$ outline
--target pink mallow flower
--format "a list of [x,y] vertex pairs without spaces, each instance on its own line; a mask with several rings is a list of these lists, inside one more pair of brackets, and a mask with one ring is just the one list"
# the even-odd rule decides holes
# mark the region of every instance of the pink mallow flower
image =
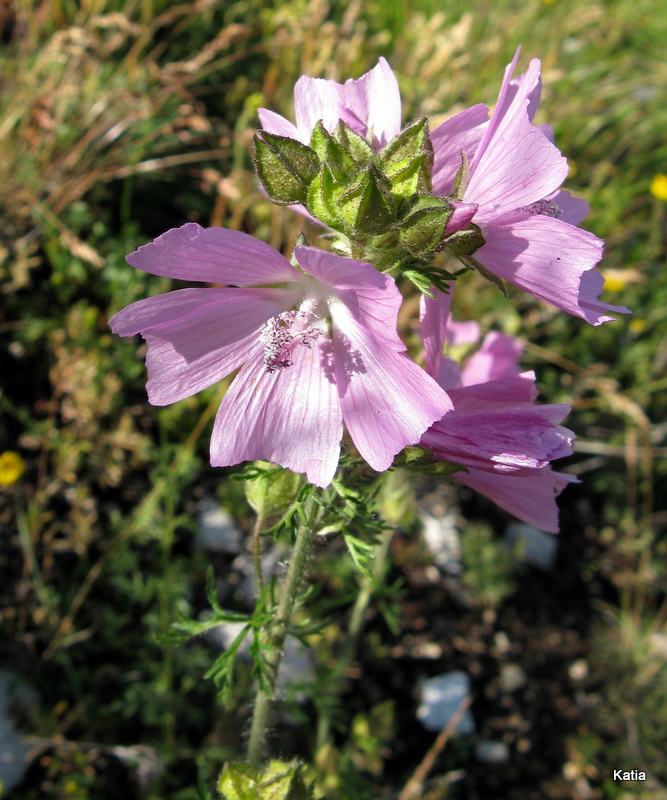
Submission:
[[341,120],[350,128],[365,139],[378,151],[396,136],[401,131],[401,104],[399,88],[395,75],[383,57],[376,66],[357,80],[350,79],[341,84],[331,80],[301,76],[295,85],[294,96],[295,125],[277,113],[262,108],[258,111],[262,128],[271,133],[295,139],[309,145],[315,124],[321,119],[325,129],[331,134]]
[[453,408],[445,391],[408,357],[395,328],[401,296],[392,278],[375,270],[370,264],[342,258],[308,246],[294,249],[299,270],[270,246],[244,233],[190,223],[167,232],[127,257],[129,264],[146,272],[174,279],[233,285],[223,288],[185,288],[134,302],[110,320],[112,331],[124,337],[140,333],[147,342],[148,397],[153,405],[166,405],[192,395],[240,369],[224,397],[215,419],[211,442],[211,465],[228,466],[247,460],[265,459],[306,475],[309,481],[323,488],[331,482],[338,464],[344,423],[361,456],[377,471],[386,470],[400,449],[416,441],[431,423]]
[[521,372],[517,360],[522,348],[514,338],[500,333],[489,334],[462,371],[456,362],[443,356],[443,345],[456,336],[457,324],[448,320],[451,296],[434,291],[435,299],[421,298],[421,334],[424,341],[427,371],[434,376],[452,399],[455,410],[433,424],[421,438],[420,444],[432,451],[437,458],[463,465],[469,471],[453,473],[456,480],[488,497],[505,510],[522,520],[549,532],[558,532],[558,511],[555,499],[569,482],[577,481],[574,477],[552,471],[550,461],[572,454],[573,433],[559,424],[569,411],[569,405],[536,405],[535,373]]
[[[461,229],[471,221],[480,227],[486,243],[474,253],[474,258],[488,271],[557,307],[596,325],[615,319],[605,312],[629,313],[628,309],[598,302],[605,280],[594,267],[602,258],[603,242],[591,233],[576,227],[588,214],[588,203],[558,189],[568,174],[567,162],[553,143],[553,132],[549,126],[531,123],[541,97],[540,61],[533,58],[526,73],[511,80],[519,55],[519,50],[506,70],[497,104],[489,121],[487,107],[480,104],[459,113],[433,130],[431,137],[434,150],[433,192],[443,196],[451,196],[464,151],[470,166],[468,179],[453,220],[461,219]],[[454,227],[450,224],[446,233],[454,233]]]

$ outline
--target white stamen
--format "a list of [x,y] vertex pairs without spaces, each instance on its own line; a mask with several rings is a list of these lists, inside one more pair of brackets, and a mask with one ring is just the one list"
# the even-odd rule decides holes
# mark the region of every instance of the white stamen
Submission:
[[294,347],[299,344],[311,349],[313,343],[319,338],[323,331],[321,327],[310,325],[318,304],[317,300],[313,298],[307,298],[301,304],[298,310],[294,310],[283,312],[276,317],[269,319],[262,331],[261,338],[265,343],[264,356],[263,360],[267,373],[293,366],[292,354]]

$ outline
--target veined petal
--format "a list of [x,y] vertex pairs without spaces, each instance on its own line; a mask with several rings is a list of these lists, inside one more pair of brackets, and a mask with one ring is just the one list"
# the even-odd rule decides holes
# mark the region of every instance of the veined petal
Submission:
[[465,201],[479,203],[480,208],[475,220],[478,224],[493,217],[543,199],[559,187],[567,175],[568,169],[566,160],[538,127],[533,126],[529,118],[528,105],[533,102],[540,77],[540,61],[534,58],[518,85],[512,85],[510,79],[519,51],[507,69],[497,104],[471,165],[471,177],[464,197]]
[[345,423],[353,441],[362,456],[374,470],[383,471],[390,466],[395,455],[406,446],[417,442],[428,426],[452,409],[452,404],[444,390],[409,358],[394,347],[389,347],[358,322],[355,316],[344,303],[338,302],[330,305],[333,328],[333,349],[335,376]]
[[394,280],[388,275],[378,272],[371,264],[341,257],[313,247],[295,247],[295,256],[300,266],[324,286],[331,290],[332,295],[346,305],[358,325],[362,325],[376,336],[384,340],[384,346],[388,345],[402,352],[405,348],[397,333],[397,320],[402,298]]
[[547,532],[555,533],[559,532],[557,498],[568,484],[579,482],[575,477],[547,469],[525,473],[502,474],[470,469],[468,473],[460,472],[453,475],[459,482],[484,495],[506,511],[523,521]]
[[249,286],[274,283],[299,282],[300,275],[281,254],[269,245],[249,235],[237,231],[214,227],[205,229],[195,223],[188,223],[179,228],[172,229],[128,256],[126,260],[133,266],[149,273],[182,280]]
[[211,466],[229,466],[246,460],[267,459],[295,472],[305,473],[308,481],[323,488],[330,483],[338,465],[342,432],[342,414],[331,366],[330,339],[322,337],[309,348],[297,345],[292,353],[293,365],[287,368],[268,373],[263,362],[263,349],[256,350],[236,377],[223,400],[216,417],[211,440]]
[[377,65],[357,80],[348,79],[343,85],[337,84],[338,106],[338,114],[343,121],[357,133],[366,138],[372,137],[375,148],[380,149],[397,135],[401,129],[401,106],[400,93],[397,80],[387,61],[382,56]]
[[[480,160],[489,144],[494,137],[504,117],[511,108],[512,104],[516,99],[518,91],[518,84],[512,85],[512,76],[521,52],[521,45],[516,51],[511,63],[506,66],[503,79],[496,104],[490,120],[490,124],[485,128],[480,144],[471,161],[471,168]],[[524,84],[524,91],[519,101],[519,108],[521,108],[523,99],[527,97],[536,78],[534,68],[521,76]],[[535,60],[537,64],[537,70],[539,76],[539,61]],[[533,67],[533,61],[530,66]]]
[[[456,410],[466,412],[479,412],[499,409],[532,403],[538,395],[535,385],[536,377],[534,371],[528,371],[518,375],[504,377],[472,385],[464,385],[448,391]],[[569,407],[565,407],[564,417]]]
[[444,346],[447,339],[447,331],[452,298],[453,284],[449,284],[450,293],[446,294],[434,288],[430,289],[434,298],[429,298],[423,293],[420,298],[420,335],[424,345],[426,371],[437,380],[439,384],[443,385],[438,379],[443,359]]
[[524,108],[520,114],[509,117],[507,122],[500,127],[495,138],[490,142],[483,156],[477,163],[472,173],[464,198],[465,202],[478,203],[480,207],[475,217],[475,222],[480,225],[487,220],[542,199],[558,188],[568,175],[567,161],[541,131],[529,122]]
[[301,76],[295,85],[294,93],[296,126],[300,132],[299,140],[308,143],[316,123],[321,120],[326,130],[332,133],[339,120],[337,104],[338,96],[338,85],[335,81],[305,76]]
[[[541,97],[541,91],[542,87],[538,60],[538,65],[537,78],[535,79],[534,72],[530,74],[531,87],[525,94],[527,101],[527,111],[530,121],[532,122],[537,112]],[[528,73],[523,73],[510,81],[509,89],[506,98],[506,104],[509,105],[515,97]],[[521,52],[519,47],[514,57],[516,60]]]
[[552,409],[548,406],[538,406],[528,404],[504,409],[472,412],[455,410],[434,424],[422,437],[420,443],[433,451],[439,459],[477,468],[506,472],[522,469],[543,469],[552,460],[570,455],[572,451],[570,444],[574,436],[570,431],[554,423],[550,416],[562,417],[566,414],[569,407]]
[[147,343],[146,365],[148,372],[147,390],[150,402],[155,405],[165,405],[190,396],[216,383],[239,367],[257,345],[261,330],[268,319],[289,308],[296,299],[295,293],[282,289],[184,289],[138,301],[117,314],[110,322],[113,331],[120,335],[142,334]]
[[515,212],[489,222],[483,228],[486,244],[475,253],[475,257],[485,267],[499,277],[562,309],[595,325],[614,319],[602,312],[630,313],[627,309],[598,302],[596,297],[602,290],[603,278],[593,269],[602,257],[603,242],[591,233],[552,217],[524,212]]
[[461,151],[465,152],[468,161],[472,160],[488,123],[488,107],[482,103],[460,112],[434,129],[430,135],[434,153],[434,161],[432,177],[432,187],[435,194],[448,197],[453,190],[455,178],[461,163]]

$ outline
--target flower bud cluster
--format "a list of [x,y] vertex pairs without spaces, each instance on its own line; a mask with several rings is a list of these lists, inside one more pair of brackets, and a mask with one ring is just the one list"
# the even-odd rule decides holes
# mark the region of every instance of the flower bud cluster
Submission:
[[[405,127],[398,135],[376,152],[371,144],[341,119],[330,134],[320,119],[315,125],[308,145],[289,137],[262,130],[255,137],[255,165],[264,190],[270,199],[279,204],[304,206],[309,214],[340,235],[354,258],[370,258],[383,271],[398,270],[423,290],[456,277],[447,272],[430,268],[434,256],[449,246],[456,255],[470,255],[485,243],[478,226],[471,225],[464,231],[450,224],[455,209],[448,198],[432,194],[433,147],[431,143],[427,118],[423,117]],[[467,164],[463,155],[453,200],[457,200],[464,180]]]

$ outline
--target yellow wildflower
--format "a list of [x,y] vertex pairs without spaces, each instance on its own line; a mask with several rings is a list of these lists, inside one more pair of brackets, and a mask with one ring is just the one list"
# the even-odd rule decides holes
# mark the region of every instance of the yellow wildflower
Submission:
[[667,202],[667,175],[661,174],[657,174],[652,181],[650,188],[650,192],[657,198]]
[[7,486],[16,482],[23,474],[26,468],[25,462],[21,455],[12,451],[5,451],[0,456],[0,486]]

